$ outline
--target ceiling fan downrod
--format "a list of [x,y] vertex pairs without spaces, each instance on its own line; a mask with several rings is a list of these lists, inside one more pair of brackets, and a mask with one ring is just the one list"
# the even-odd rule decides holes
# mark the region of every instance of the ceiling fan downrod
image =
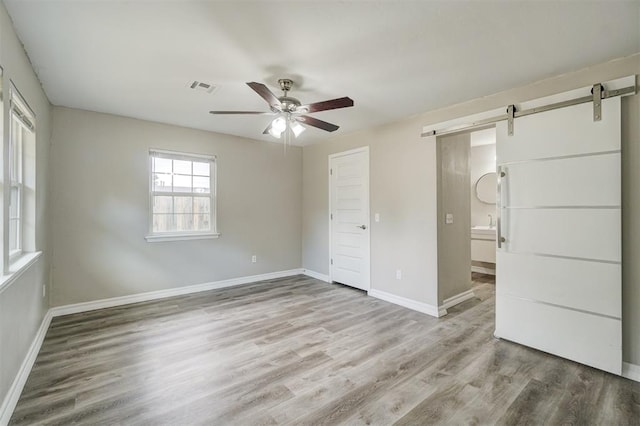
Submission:
[[288,113],[297,112],[297,108],[301,106],[301,102],[296,98],[288,96],[288,93],[291,89],[293,85],[293,81],[289,79],[279,79],[278,82],[284,95],[278,98],[281,104],[281,110]]

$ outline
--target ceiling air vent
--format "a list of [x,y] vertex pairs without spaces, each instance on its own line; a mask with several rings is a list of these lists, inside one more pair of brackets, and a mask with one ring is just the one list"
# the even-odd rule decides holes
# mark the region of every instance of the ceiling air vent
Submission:
[[212,84],[208,83],[195,80],[189,84],[189,87],[194,90],[207,93],[212,93],[216,88],[217,87]]

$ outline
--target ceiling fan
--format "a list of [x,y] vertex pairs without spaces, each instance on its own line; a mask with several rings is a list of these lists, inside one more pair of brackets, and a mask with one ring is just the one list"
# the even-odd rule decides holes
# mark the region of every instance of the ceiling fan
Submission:
[[297,99],[287,95],[293,85],[293,81],[289,79],[279,79],[278,82],[284,95],[280,97],[276,97],[267,86],[261,83],[253,82],[245,83],[269,104],[271,112],[253,111],[210,111],[211,114],[219,114],[236,115],[241,114],[264,115],[278,115],[262,133],[269,134],[279,139],[284,132],[285,138],[290,132],[297,138],[305,129],[303,124],[321,129],[330,132],[337,130],[339,126],[304,114],[354,106],[354,101],[348,97],[338,98],[304,105]]

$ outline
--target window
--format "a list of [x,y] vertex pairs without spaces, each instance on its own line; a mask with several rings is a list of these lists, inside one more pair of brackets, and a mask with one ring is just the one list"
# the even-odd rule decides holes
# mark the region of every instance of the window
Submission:
[[14,258],[22,252],[22,225],[23,221],[22,214],[23,210],[22,205],[23,184],[22,175],[23,168],[22,161],[22,146],[24,127],[16,118],[15,114],[12,113],[11,126],[11,136],[9,142],[9,168],[10,182],[9,217],[9,255],[10,259]]
[[12,84],[10,91],[10,111],[8,149],[8,169],[5,175],[9,190],[7,195],[8,209],[8,247],[4,247],[7,255],[5,259],[5,271],[22,253],[35,251],[35,230],[33,225],[35,217],[35,123],[34,114]]
[[166,151],[150,150],[150,235],[146,237],[148,241],[162,241],[201,238],[212,238],[218,236],[216,228],[215,183],[216,170],[214,156],[188,154]]

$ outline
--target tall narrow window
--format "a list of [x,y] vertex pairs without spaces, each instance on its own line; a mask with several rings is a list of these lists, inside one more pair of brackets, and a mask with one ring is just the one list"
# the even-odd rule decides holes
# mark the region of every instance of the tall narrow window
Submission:
[[5,271],[23,252],[35,252],[35,116],[18,92],[16,88],[12,85],[10,89],[10,111],[8,149],[8,166],[5,175],[8,190],[5,194],[8,204],[8,210],[5,210],[8,230],[8,245],[5,249],[6,256]]
[[22,252],[22,225],[23,221],[22,214],[23,182],[22,175],[23,171],[22,150],[24,129],[22,124],[16,119],[16,115],[12,113],[11,128],[11,137],[9,143],[9,164],[10,186],[9,215],[9,255],[11,259],[18,255]]
[[213,237],[217,236],[216,224],[215,195],[215,157],[210,156],[151,150],[150,155],[150,235],[147,240],[159,240]]

